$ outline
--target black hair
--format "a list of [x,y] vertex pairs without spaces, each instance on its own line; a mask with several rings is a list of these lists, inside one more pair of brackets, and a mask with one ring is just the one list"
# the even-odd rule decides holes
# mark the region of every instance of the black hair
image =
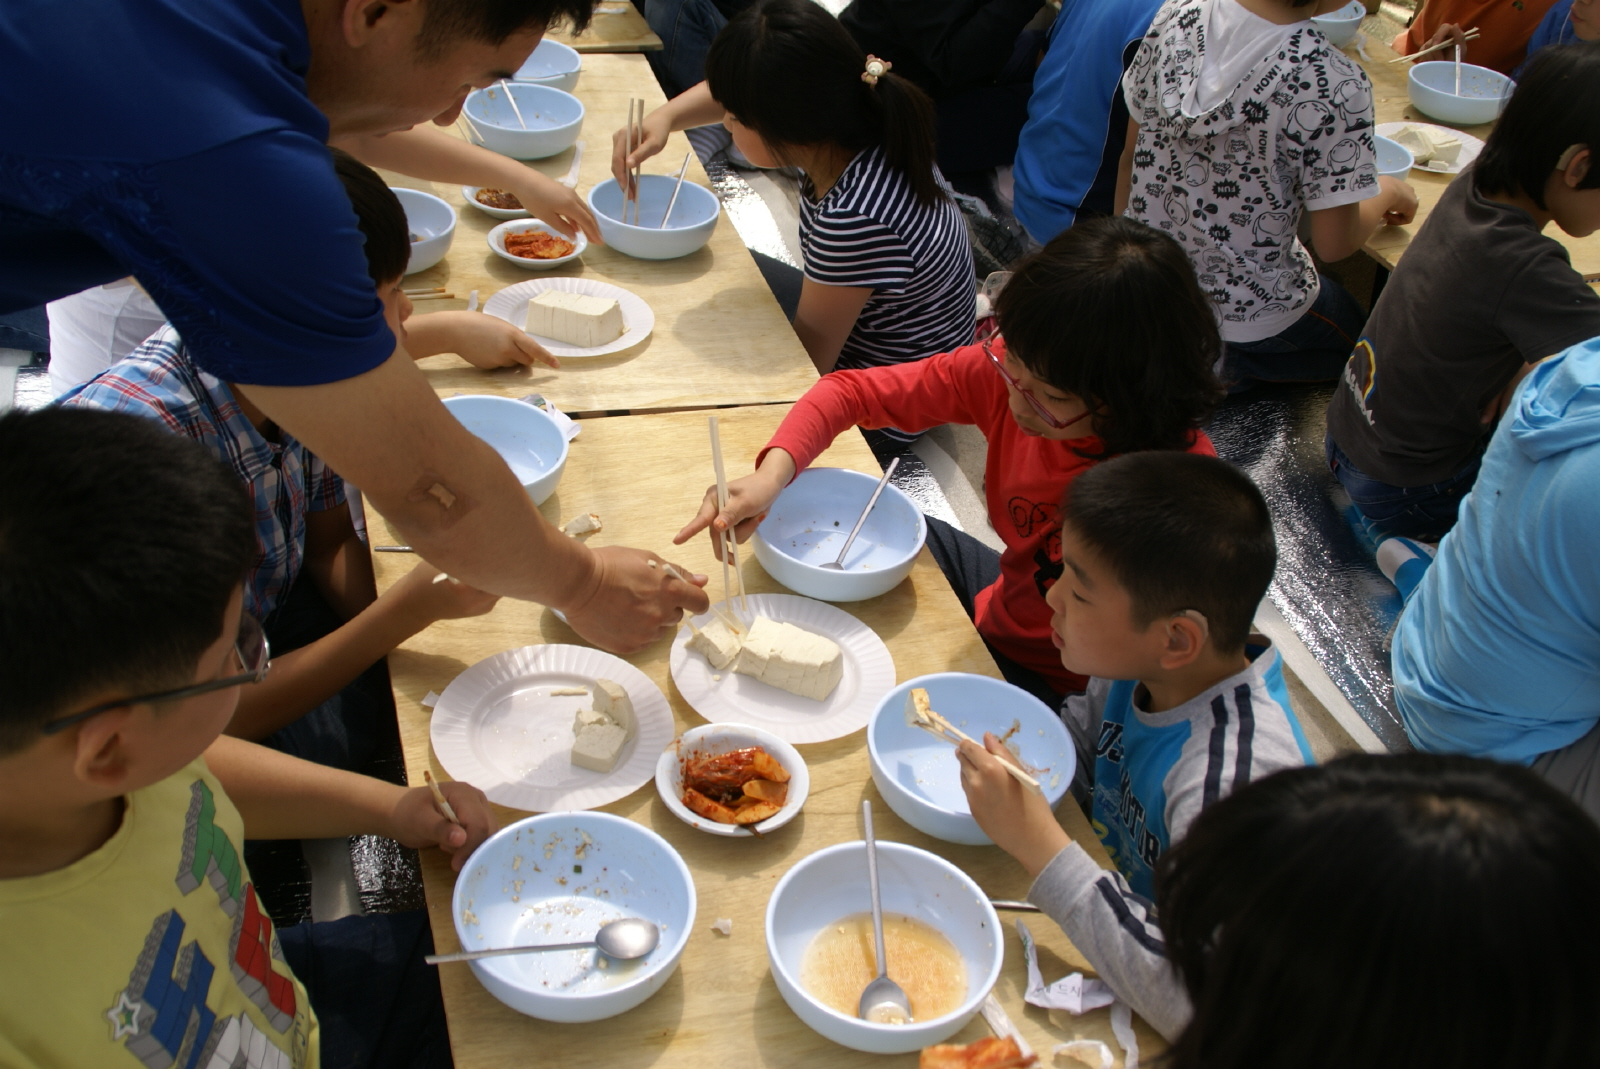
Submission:
[[927,207],[946,197],[935,176],[935,122],[932,101],[916,85],[893,73],[882,74],[875,86],[862,81],[867,56],[835,17],[811,0],[759,0],[732,19],[716,37],[706,58],[706,78],[712,97],[739,122],[755,131],[778,154],[786,146],[836,145],[852,153],[881,145],[887,164],[904,175],[919,203]]
[[1256,610],[1271,581],[1276,563],[1276,549],[1270,512],[1258,488],[1243,472],[1216,457],[1171,451],[1126,454],[1090,468],[1070,483],[1062,505],[1062,523],[1108,567],[1118,584],[1129,593],[1135,625],[1142,628],[1159,618],[1192,609],[1206,616],[1212,644],[1221,653],[1243,650]]
[[335,170],[356,214],[358,225],[365,239],[364,249],[370,277],[379,286],[392,283],[404,274],[411,255],[410,229],[403,207],[395,194],[375,171],[342,149],[330,148]]
[[519,31],[560,27],[576,33],[586,28],[592,16],[595,0],[425,0],[426,8],[417,46],[424,56],[437,57],[458,40],[475,40],[497,46]]
[[147,418],[88,409],[50,408],[31,413],[15,411],[0,417],[0,689],[0,755],[31,745],[44,721],[69,712],[74,702],[113,688],[145,693],[191,683],[199,658],[221,633],[225,609],[257,550],[250,503],[240,479],[200,445]]
[[1578,188],[1600,188],[1600,42],[1583,42],[1542,49],[1531,61],[1472,168],[1475,188],[1486,195],[1523,193],[1544,210],[1546,185],[1565,150],[1574,145],[1587,146],[1591,152],[1590,168]]
[[1043,382],[1081,398],[1091,408],[1093,429],[1102,442],[1101,456],[1151,449],[1183,449],[1225,395],[1213,368],[1223,349],[1212,302],[1201,289],[1188,256],[1173,238],[1126,216],[1083,219],[1020,263],[998,297],[995,313],[1008,351]]
[[1600,828],[1575,803],[1525,768],[1465,756],[1414,754],[1349,756],[1264,777],[1202,811],[1184,839],[1158,861],[1153,885],[1167,952],[1189,994],[1195,1014],[1171,1051],[1170,1069],[1324,1069],[1360,1065],[1437,1069],[1500,1065],[1571,1067],[1600,1065],[1600,974],[1593,963],[1600,940]]

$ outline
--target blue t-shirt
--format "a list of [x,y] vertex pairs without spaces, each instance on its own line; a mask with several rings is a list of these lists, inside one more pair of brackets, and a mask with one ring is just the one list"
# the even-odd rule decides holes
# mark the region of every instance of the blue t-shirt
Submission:
[[396,348],[367,270],[358,223],[326,150],[328,122],[305,94],[310,51],[299,0],[6,0],[0,7],[0,312],[28,307],[128,275],[135,275],[182,334],[196,363],[225,381],[264,385],[310,385],[353,377],[384,362]]
[[1573,0],[1559,0],[1546,13],[1528,42],[1524,60],[1512,73],[1512,78],[1520,80],[1528,65],[1539,51],[1547,47],[1569,44],[1578,40],[1570,18]]
[[1051,29],[1049,47],[1034,77],[1028,120],[1021,132],[1013,169],[1015,214],[1033,238],[1042,244],[1071,227],[1081,208],[1112,214],[1116,172],[1125,141],[1128,114],[1121,90],[1121,79],[1160,6],[1160,0],[1067,0]]

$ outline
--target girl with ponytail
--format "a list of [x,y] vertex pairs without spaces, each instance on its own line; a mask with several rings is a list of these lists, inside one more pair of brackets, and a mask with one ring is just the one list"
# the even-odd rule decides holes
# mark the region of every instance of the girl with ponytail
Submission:
[[864,54],[840,23],[812,0],[760,0],[733,19],[718,35],[707,57],[706,80],[645,117],[642,142],[629,156],[625,130],[614,136],[613,172],[622,183],[629,168],[660,151],[671,131],[723,122],[740,151],[758,167],[794,167],[803,172],[800,231],[804,276],[794,327],[820,373],[918,360],[972,343],[975,326],[974,270],[963,217],[944,191],[934,160],[934,113],[926,94],[889,70],[890,64]]

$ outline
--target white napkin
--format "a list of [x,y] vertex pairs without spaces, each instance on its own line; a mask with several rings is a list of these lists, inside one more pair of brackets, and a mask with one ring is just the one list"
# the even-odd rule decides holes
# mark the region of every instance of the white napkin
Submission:
[[1075,972],[1049,985],[1044,984],[1038,963],[1036,947],[1031,933],[1023,921],[1016,920],[1016,927],[1024,948],[1028,974],[1028,983],[1025,996],[1026,1003],[1048,1009],[1059,1009],[1076,1015],[1113,1004],[1115,996],[1103,981],[1086,977],[1080,972]]
[[574,420],[561,411],[551,402],[541,394],[536,393],[523,396],[520,400],[541,409],[551,416],[568,441],[575,439],[581,432],[581,426]]

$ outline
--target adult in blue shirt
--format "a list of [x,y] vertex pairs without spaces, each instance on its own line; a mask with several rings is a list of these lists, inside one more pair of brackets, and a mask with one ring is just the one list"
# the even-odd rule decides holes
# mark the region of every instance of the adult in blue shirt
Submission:
[[1034,77],[1027,122],[1022,128],[1014,164],[1014,213],[1035,242],[1043,244],[1073,225],[1080,210],[1115,215],[1113,200],[1118,166],[1130,118],[1119,85],[1160,5],[1160,0],[1066,0],[1050,31],[1048,49]]
[[1600,39],[1600,0],[1559,0],[1545,15],[1529,40],[1525,59],[1512,73],[1513,79],[1519,79],[1535,55],[1544,48]]
[[685,606],[700,612],[708,603],[703,591],[651,566],[646,552],[616,548],[589,550],[545,522],[506,465],[448,414],[389,330],[365,266],[360,231],[324,145],[330,136],[380,135],[428,122],[451,124],[471,90],[512,75],[555,19],[586,23],[593,0],[5,0],[0,12],[0,314],[133,274],[162,308],[202,368],[242,388],[259,409],[361,489],[428,561],[475,587],[560,608],[585,637],[607,648],[631,652],[671,631]]

